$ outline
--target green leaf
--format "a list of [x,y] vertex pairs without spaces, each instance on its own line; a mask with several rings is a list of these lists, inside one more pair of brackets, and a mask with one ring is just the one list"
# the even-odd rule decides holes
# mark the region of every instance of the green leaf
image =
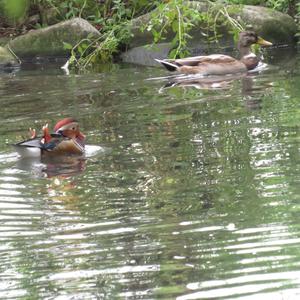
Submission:
[[178,22],[179,21],[175,20],[173,21],[171,26],[173,31],[176,32],[177,32],[179,28],[178,27]]
[[83,52],[83,50],[82,45],[79,45],[77,49],[78,49],[79,54],[82,54]]

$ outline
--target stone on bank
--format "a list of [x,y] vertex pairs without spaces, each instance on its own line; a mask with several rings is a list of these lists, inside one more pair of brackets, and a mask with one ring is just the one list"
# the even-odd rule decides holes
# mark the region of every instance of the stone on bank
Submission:
[[96,28],[92,26],[89,22],[81,18],[75,18],[70,20],[58,23],[54,25],[44,28],[30,31],[23,35],[17,37],[9,42],[9,46],[19,58],[30,57],[65,56],[71,51],[64,48],[64,42],[73,45],[73,46],[83,39],[89,37],[96,38],[100,37],[100,34]]

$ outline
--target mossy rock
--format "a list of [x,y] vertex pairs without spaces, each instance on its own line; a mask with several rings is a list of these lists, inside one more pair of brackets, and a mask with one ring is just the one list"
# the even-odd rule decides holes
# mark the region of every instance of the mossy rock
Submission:
[[[296,39],[295,36],[297,32],[297,26],[293,18],[286,14],[265,7],[245,5],[227,5],[226,9],[231,17],[239,20],[240,23],[244,25],[251,25],[258,34],[275,44],[288,44],[295,43]],[[133,37],[130,43],[129,48],[145,45],[153,42],[153,37],[151,31],[144,30],[144,32],[141,32],[140,28],[150,22],[153,11],[132,20],[131,23]],[[219,45],[229,45],[227,44],[233,41],[231,32],[233,28],[230,25],[224,17],[217,22],[217,32],[223,36],[219,41]],[[211,40],[209,36],[205,37],[202,34],[202,29],[208,25],[204,23],[202,24],[196,24],[190,34],[192,36],[191,43],[193,45],[199,44],[204,49],[206,44],[209,44]],[[212,16],[218,14],[220,9],[225,7],[215,3],[215,6],[210,6],[209,2],[186,1],[186,4],[202,13],[209,10]],[[175,35],[170,28],[165,28],[166,32],[164,42],[170,42]],[[164,26],[165,22],[160,23]],[[160,27],[155,29],[159,31]]]
[[159,64],[154,60],[157,59],[162,59],[168,56],[168,54],[172,48],[171,44],[169,43],[160,43],[155,45],[151,44],[147,45],[138,47],[135,47],[121,54],[121,58],[123,62],[129,63],[150,66],[156,66]]
[[245,6],[229,6],[229,12],[233,17],[242,19],[243,23],[251,25],[256,32],[266,39],[269,40],[275,44],[291,44],[296,42],[297,26],[293,18],[288,15],[274,10],[266,7],[245,5]]
[[32,30],[27,33],[12,40],[9,43],[10,48],[20,57],[51,56],[64,56],[68,54],[70,50],[64,49],[64,42],[72,45],[73,46],[83,39],[88,37],[95,38],[101,37],[97,29],[92,26],[89,22],[81,18],[75,18],[48,27],[36,30]]

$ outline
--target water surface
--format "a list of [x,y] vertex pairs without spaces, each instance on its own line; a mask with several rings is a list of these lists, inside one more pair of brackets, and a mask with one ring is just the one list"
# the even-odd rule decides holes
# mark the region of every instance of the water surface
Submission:
[[[300,119],[300,55],[287,55],[284,48],[269,54],[268,68],[248,76],[234,78],[211,89],[209,85],[181,85],[165,88],[166,80],[147,80],[167,75],[165,69],[130,65],[109,65],[101,72],[89,72],[67,75],[54,64],[25,65],[17,72],[1,74],[0,89],[0,253],[0,299],[256,299],[298,299],[300,295],[300,227],[299,223],[300,189],[299,123]],[[97,145],[105,149],[84,159],[71,158],[61,162],[42,160],[23,160],[17,157],[11,145],[25,137],[29,127],[39,128],[46,123],[53,127],[57,120],[70,115],[78,119],[90,145]]]

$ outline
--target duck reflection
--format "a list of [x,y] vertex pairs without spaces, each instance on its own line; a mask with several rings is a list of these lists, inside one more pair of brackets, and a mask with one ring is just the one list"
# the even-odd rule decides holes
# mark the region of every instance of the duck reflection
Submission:
[[213,90],[222,89],[226,89],[230,88],[232,83],[236,80],[240,79],[246,76],[245,74],[231,74],[233,75],[215,76],[206,76],[206,77],[195,75],[189,75],[175,76],[167,78],[168,82],[164,86],[160,88],[160,92],[166,89],[174,87],[180,87],[187,88],[192,87],[198,89],[209,89]]
[[33,158],[35,157],[27,158],[22,158],[18,160],[16,167],[19,169],[24,170],[33,174],[38,177],[47,177],[49,178],[58,176],[63,177],[69,177],[80,174],[85,170],[86,166],[86,158],[82,156],[70,156],[48,157],[42,157],[40,158]]
[[257,77],[262,69],[266,69],[266,65],[261,64],[260,68],[246,74],[237,74],[221,76],[213,76],[201,77],[193,75],[184,75],[160,78],[160,80],[168,81],[159,89],[160,94],[166,90],[171,88],[178,87],[186,89],[193,88],[200,90],[226,90],[231,89],[234,87],[240,90],[242,98],[245,102],[245,106],[249,109],[254,110],[260,109],[262,101],[267,90],[272,87],[272,82],[267,82],[263,80],[257,80]]
[[[247,76],[241,80],[241,92],[247,108],[251,110],[256,110],[261,109],[262,97],[261,93],[259,93],[260,88],[255,88],[253,79],[251,76]],[[259,91],[256,94],[255,91]]]

